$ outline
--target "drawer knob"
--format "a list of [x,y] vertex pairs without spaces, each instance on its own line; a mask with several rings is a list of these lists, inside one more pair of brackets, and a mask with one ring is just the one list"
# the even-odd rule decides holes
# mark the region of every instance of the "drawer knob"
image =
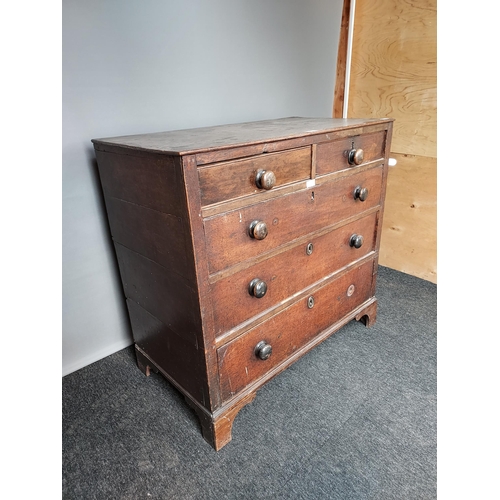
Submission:
[[255,348],[255,352],[256,356],[262,360],[266,360],[271,356],[272,352],[272,346],[264,341],[260,341]]
[[258,278],[255,278],[250,282],[249,287],[249,294],[257,298],[263,298],[267,291],[267,286],[266,282]]
[[259,240],[263,240],[267,236],[268,232],[267,226],[265,222],[259,220],[255,220],[250,224],[249,229],[249,233],[252,238]]
[[349,164],[354,165],[359,165],[363,162],[364,158],[364,151],[361,149],[354,149],[354,148],[349,151],[348,156],[348,160]]
[[360,248],[362,245],[364,240],[362,235],[353,234],[350,239],[349,243],[351,247],[358,248]]
[[274,173],[275,172],[263,170],[258,170],[255,179],[256,186],[261,189],[269,190],[273,188],[276,182],[276,177]]
[[365,201],[367,199],[368,195],[368,190],[365,186],[365,188],[361,188],[361,186],[357,186],[354,191],[353,195],[355,200],[358,199],[361,201]]

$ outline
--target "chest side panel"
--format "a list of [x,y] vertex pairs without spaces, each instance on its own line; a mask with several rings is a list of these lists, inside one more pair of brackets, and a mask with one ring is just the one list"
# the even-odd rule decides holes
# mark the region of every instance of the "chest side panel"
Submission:
[[177,385],[202,405],[210,409],[211,401],[205,358],[205,343],[196,274],[194,249],[181,158],[143,153],[135,155],[133,150],[121,151],[115,147],[115,152],[96,150],[96,154],[111,234],[115,248],[124,293],[126,297],[135,344],[169,377],[176,380]]

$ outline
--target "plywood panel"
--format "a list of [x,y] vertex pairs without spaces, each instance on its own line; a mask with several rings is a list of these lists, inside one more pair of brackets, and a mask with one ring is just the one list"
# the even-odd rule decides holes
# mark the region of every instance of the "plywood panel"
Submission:
[[435,158],[407,155],[393,154],[397,161],[397,165],[389,169],[384,216],[382,229],[379,264],[437,283],[436,238],[437,225],[436,214],[436,166],[437,162]]
[[392,151],[412,155],[436,157],[436,24],[436,0],[358,0],[356,4],[350,86],[348,117],[377,117],[386,116],[395,118]]
[[437,139],[436,134],[437,111],[436,94],[437,0],[357,0],[354,20],[353,45],[348,101],[349,105],[348,114],[349,118],[384,117],[395,118],[390,155],[399,161],[389,172],[386,204],[380,251],[380,264],[408,273],[433,282],[437,283],[436,180]]

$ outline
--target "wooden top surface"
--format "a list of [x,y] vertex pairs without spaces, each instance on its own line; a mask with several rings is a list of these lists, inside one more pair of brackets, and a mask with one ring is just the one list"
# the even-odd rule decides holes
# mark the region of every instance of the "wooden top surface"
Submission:
[[394,121],[390,118],[374,119],[346,119],[289,117],[279,119],[250,122],[154,133],[97,139],[91,140],[97,149],[110,145],[177,155],[198,153],[218,149],[293,138],[309,135],[332,132],[338,129],[352,128],[384,122]]

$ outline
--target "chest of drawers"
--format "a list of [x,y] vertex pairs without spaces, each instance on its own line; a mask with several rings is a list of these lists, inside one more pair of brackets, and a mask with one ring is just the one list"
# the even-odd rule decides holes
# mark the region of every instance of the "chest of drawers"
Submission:
[[286,118],[257,122],[93,140],[109,222],[131,324],[138,366],[146,374],[158,371],[180,391],[199,416],[204,437],[217,451],[231,440],[232,421],[243,406],[254,399],[257,389],[351,320],[362,321],[368,326],[376,320],[375,284],[392,125],[392,119],[360,119]]

